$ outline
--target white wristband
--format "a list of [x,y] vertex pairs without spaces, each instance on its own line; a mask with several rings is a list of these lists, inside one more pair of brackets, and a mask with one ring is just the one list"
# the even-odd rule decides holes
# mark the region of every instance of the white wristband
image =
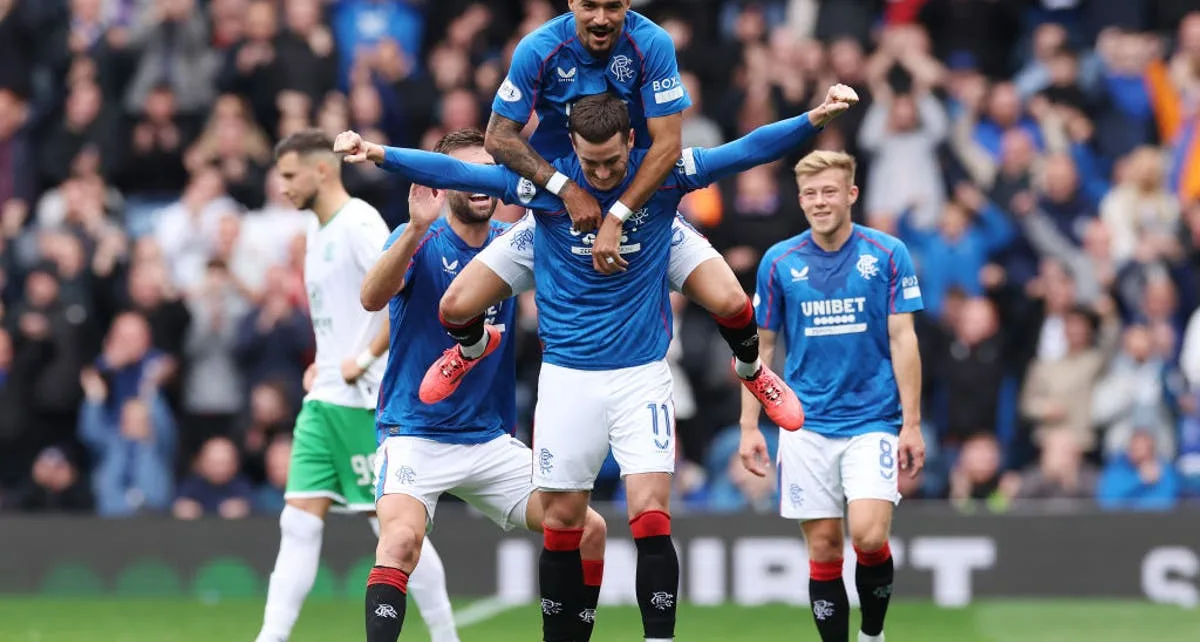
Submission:
[[362,352],[356,359],[355,364],[361,369],[365,370],[371,366],[378,358],[368,349]]
[[609,208],[609,213],[615,216],[624,224],[632,214],[632,211],[625,205],[621,202],[617,201]]
[[557,196],[558,196],[568,181],[568,177],[561,173],[556,171],[547,182],[545,188],[549,192]]

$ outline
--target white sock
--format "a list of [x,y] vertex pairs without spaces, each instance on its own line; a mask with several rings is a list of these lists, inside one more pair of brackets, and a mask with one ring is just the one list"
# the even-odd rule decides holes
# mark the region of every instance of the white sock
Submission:
[[673,642],[674,638],[646,638],[644,642]]
[[876,636],[868,635],[860,631],[858,637],[858,642],[885,642],[883,632]]
[[737,375],[744,379],[750,379],[761,370],[761,360],[756,358],[754,362],[744,362],[735,358],[735,370]]
[[485,331],[481,337],[476,343],[469,345],[460,344],[461,351],[464,357],[468,359],[477,359],[481,357],[485,351],[489,337],[488,333]]
[[294,626],[304,602],[314,583],[318,568],[322,543],[323,519],[287,504],[280,515],[281,540],[275,566],[270,578],[262,630],[257,638],[258,642],[274,642],[287,640]]
[[427,537],[423,543],[418,564],[410,575],[408,583],[408,593],[415,602],[421,617],[430,633],[432,642],[459,642],[452,609],[448,594],[444,565],[437,551]]

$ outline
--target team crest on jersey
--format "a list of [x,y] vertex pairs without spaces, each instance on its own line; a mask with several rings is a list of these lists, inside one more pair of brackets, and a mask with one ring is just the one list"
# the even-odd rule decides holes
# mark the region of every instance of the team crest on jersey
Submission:
[[609,70],[618,82],[625,83],[629,81],[634,77],[633,62],[628,56],[622,54],[614,56],[610,65]]
[[867,254],[863,254],[859,256],[858,261],[855,267],[864,280],[869,280],[880,273],[878,265],[879,261],[877,257]]
[[521,178],[518,183],[517,188],[517,194],[518,198],[522,204],[529,204],[536,194],[536,187],[529,179]]

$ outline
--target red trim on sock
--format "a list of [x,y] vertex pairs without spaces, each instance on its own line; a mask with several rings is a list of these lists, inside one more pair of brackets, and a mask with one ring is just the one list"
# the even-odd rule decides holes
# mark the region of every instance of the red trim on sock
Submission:
[[749,297],[747,297],[741,310],[731,317],[721,317],[712,315],[718,324],[724,327],[731,328],[740,328],[745,327],[753,323],[755,318],[753,305]]
[[378,584],[390,585],[398,589],[403,593],[407,594],[407,586],[409,578],[409,574],[399,569],[390,567],[374,566],[369,573],[367,581],[367,586]]
[[854,549],[856,553],[858,563],[864,566],[876,566],[884,563],[891,558],[891,553],[889,544],[886,541],[881,549],[869,552],[861,550],[856,547]]
[[446,329],[456,330],[469,327],[479,321],[482,317],[482,315],[477,315],[469,320],[460,324],[461,323],[453,323],[445,319],[445,318],[439,308],[438,315],[439,321]]
[[656,509],[642,512],[629,521],[634,539],[638,539],[656,536],[669,536],[671,532],[670,514]]
[[583,529],[555,529],[543,525],[543,535],[544,547],[550,551],[571,551],[579,549],[583,533]]
[[810,578],[819,581],[828,581],[842,578],[843,560],[839,560],[835,561],[827,562],[810,561]]
[[584,585],[594,587],[601,586],[603,577],[604,560],[583,560],[582,562]]

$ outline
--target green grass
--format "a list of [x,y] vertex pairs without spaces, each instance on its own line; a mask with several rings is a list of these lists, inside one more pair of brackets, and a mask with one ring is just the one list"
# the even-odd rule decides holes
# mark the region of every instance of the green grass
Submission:
[[[1137,602],[1040,600],[1036,601],[980,603],[961,610],[943,610],[922,602],[897,602],[888,614],[888,642],[1195,642],[1200,630],[1200,611]],[[101,600],[29,598],[0,597],[0,640],[7,642],[247,642],[255,637],[261,618],[261,600],[241,600],[207,604],[197,601],[171,599]],[[818,642],[809,612],[798,608],[779,606],[744,608],[729,606],[710,608],[685,606],[681,608],[677,636],[678,642],[774,642]],[[299,642],[362,641],[362,605],[350,600],[313,600],[306,606],[292,641]],[[517,608],[461,630],[462,642],[534,642],[539,639],[540,619],[535,606]],[[601,608],[594,638],[595,642],[641,640],[638,613],[633,607]],[[410,625],[400,639],[414,642],[427,640],[410,606]]]

